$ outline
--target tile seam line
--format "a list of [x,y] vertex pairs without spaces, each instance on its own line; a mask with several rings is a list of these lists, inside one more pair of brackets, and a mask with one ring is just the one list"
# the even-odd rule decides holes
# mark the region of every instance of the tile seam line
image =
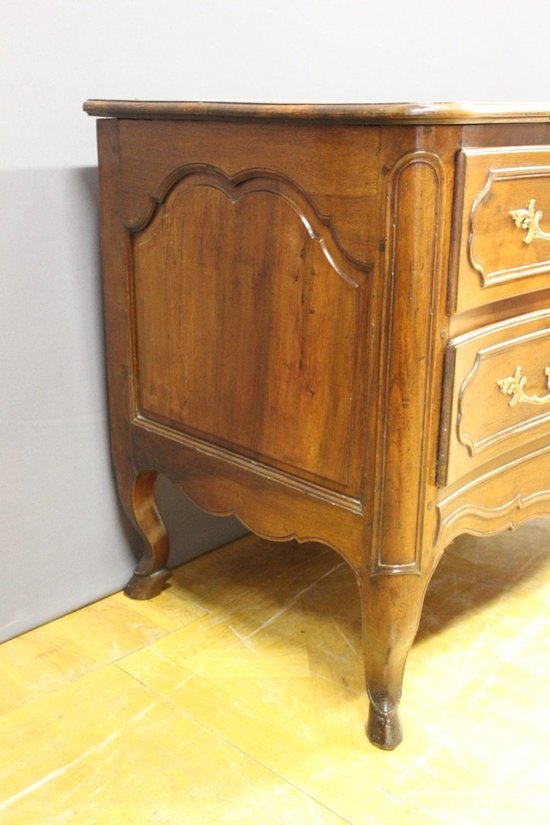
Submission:
[[[88,675],[99,672],[103,669],[112,665],[117,666],[121,662],[140,651],[148,648],[155,644],[208,617],[213,615],[213,610],[207,610],[205,615],[196,617],[171,630],[158,626],[162,632],[156,639],[144,643],[116,657],[94,664],[83,672],[56,685],[40,691],[31,698],[0,714],[1,717],[30,706],[48,696],[52,695],[70,685],[74,684]],[[344,564],[344,562],[338,562],[335,566],[320,576],[316,580],[290,599],[281,611],[281,614],[292,607],[298,599],[322,580]],[[122,590],[98,600],[66,615],[70,616],[87,608],[92,605],[101,603],[123,592]],[[222,620],[229,618],[230,611],[225,609],[234,602],[238,602],[238,596],[232,602],[221,609],[220,613]],[[261,627],[253,631],[252,635],[265,628]],[[62,616],[52,621],[52,623],[66,617]],[[39,627],[27,632],[31,633]],[[275,617],[271,617],[272,622]],[[21,638],[26,635],[22,634]]]
[[121,667],[117,664],[113,665],[123,672],[159,701],[168,705],[181,716],[191,719],[204,729],[227,744],[284,783],[308,799],[319,805],[328,812],[339,818],[347,825],[358,825],[313,796],[307,791],[285,777],[264,762],[245,750],[218,730],[209,726],[191,712],[183,709],[174,702],[171,698],[158,693],[148,685]]
[[0,719],[25,708],[29,708],[36,703],[65,689],[90,675],[95,674],[108,667],[115,666],[120,662],[129,657],[147,648],[186,627],[204,617],[199,617],[172,631],[160,628],[164,632],[153,640],[137,646],[117,657],[93,664],[82,672],[71,678],[69,678],[48,688],[41,689],[29,699],[19,703],[15,706],[7,710],[0,713]]

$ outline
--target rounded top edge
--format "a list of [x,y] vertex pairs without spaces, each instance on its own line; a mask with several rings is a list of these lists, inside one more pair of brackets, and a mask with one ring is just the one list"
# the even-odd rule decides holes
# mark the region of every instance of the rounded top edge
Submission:
[[530,102],[500,103],[455,102],[365,103],[309,103],[172,101],[110,100],[89,99],[83,105],[83,110],[92,116],[125,119],[157,119],[161,120],[202,119],[232,120],[237,119],[307,120],[316,121],[408,124],[427,123],[454,123],[458,124],[526,121],[537,122],[550,122],[550,103]]

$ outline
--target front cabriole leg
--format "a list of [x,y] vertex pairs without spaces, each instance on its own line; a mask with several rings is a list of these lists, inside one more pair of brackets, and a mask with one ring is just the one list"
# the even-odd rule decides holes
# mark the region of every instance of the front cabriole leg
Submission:
[[380,574],[372,576],[363,571],[359,577],[362,607],[364,651],[367,689],[369,700],[369,716],[367,726],[368,739],[377,747],[388,750],[395,748],[402,741],[402,731],[398,711],[402,690],[403,677],[406,660],[418,629],[426,584],[424,578],[418,575],[396,574]]
[[130,488],[126,491],[127,509],[134,525],[143,538],[145,545],[142,557],[124,591],[130,598],[143,600],[151,598],[159,594],[165,586],[170,574],[166,567],[169,551],[169,543],[166,529],[156,505],[154,491],[157,472],[147,471],[134,478]]

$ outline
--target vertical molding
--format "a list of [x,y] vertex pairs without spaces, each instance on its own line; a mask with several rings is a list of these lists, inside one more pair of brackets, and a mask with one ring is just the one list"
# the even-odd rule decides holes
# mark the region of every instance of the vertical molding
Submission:
[[387,254],[383,289],[387,291],[383,322],[386,353],[381,365],[381,399],[380,416],[382,423],[378,453],[383,457],[377,473],[378,508],[374,534],[373,573],[420,573],[426,488],[428,478],[431,443],[432,397],[435,340],[434,317],[441,285],[441,228],[444,200],[444,170],[439,157],[431,152],[415,151],[403,156],[392,169],[388,185],[386,219]]

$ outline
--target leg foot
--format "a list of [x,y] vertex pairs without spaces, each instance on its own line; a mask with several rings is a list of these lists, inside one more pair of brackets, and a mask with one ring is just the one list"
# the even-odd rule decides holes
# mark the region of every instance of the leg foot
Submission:
[[142,575],[135,573],[129,581],[124,589],[124,593],[130,598],[138,600],[144,600],[152,598],[160,594],[166,586],[171,574],[165,567],[149,575]]
[[154,492],[157,473],[152,471],[142,473],[133,479],[124,489],[124,497],[128,514],[144,540],[144,553],[125,589],[125,593],[131,598],[143,600],[151,598],[159,594],[165,586],[170,574],[166,567],[169,550],[169,544],[166,529],[156,505]]
[[369,708],[369,714],[367,726],[367,735],[370,742],[374,745],[385,750],[391,750],[397,747],[402,741],[402,730],[397,708],[391,708],[387,710],[375,705],[370,699]]
[[403,676],[407,656],[417,631],[424,595],[425,581],[419,577],[407,575],[379,575],[371,577],[366,573],[360,577],[360,583],[363,617],[363,631],[367,688],[370,704],[367,734],[371,743],[380,748],[389,750],[398,746],[402,739],[402,731],[398,713],[398,708],[401,696]]

